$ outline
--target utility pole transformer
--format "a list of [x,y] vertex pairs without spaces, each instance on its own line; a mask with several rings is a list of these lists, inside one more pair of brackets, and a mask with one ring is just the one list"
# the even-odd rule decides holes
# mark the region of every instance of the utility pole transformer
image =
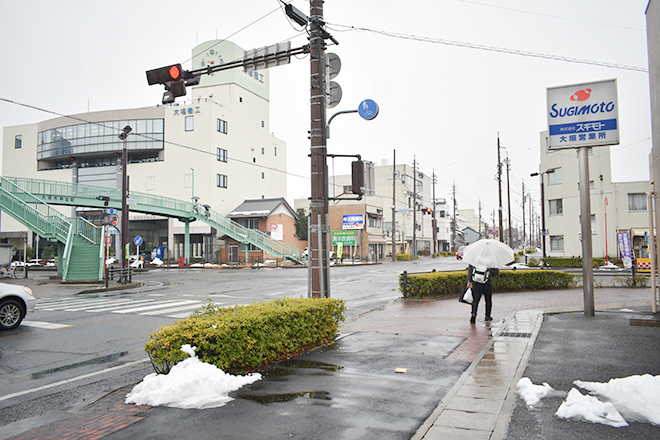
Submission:
[[310,0],[310,82],[311,128],[310,132],[311,146],[311,174],[310,229],[309,246],[310,250],[309,263],[311,267],[311,289],[310,296],[316,298],[330,298],[329,281],[329,226],[327,185],[326,111],[325,58],[325,45],[323,25],[323,0]]

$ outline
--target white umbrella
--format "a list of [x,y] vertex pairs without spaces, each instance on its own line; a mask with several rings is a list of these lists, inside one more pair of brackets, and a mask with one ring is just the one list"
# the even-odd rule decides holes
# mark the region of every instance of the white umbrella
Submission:
[[474,267],[483,268],[497,268],[505,265],[511,262],[515,259],[513,251],[509,246],[499,241],[491,239],[482,239],[466,247],[464,251],[463,260]]

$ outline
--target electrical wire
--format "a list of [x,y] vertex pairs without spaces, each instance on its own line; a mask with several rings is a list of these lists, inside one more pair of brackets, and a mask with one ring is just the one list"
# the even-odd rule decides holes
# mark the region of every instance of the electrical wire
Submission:
[[[361,31],[389,37],[451,46],[495,52],[521,56],[545,59],[581,64],[591,65],[616,69],[643,72],[648,74],[648,68],[595,61],[568,57],[556,55],[545,54],[513,49],[462,42],[429,37],[418,36],[393,32],[339,24],[332,24],[332,26],[339,26],[355,31]],[[332,30],[340,31],[337,28]],[[332,29],[329,23],[328,27]]]
[[[88,124],[92,124],[100,127],[113,129],[116,127],[107,126],[102,123],[89,121],[77,116],[63,114],[36,106],[1,97],[0,96],[0,101],[28,108],[61,117]],[[248,165],[281,173],[291,176],[310,180],[311,178],[275,168],[266,166],[251,162],[246,161],[228,156],[228,161],[231,160]],[[204,154],[215,157],[216,153],[189,146],[187,145],[165,140],[162,143],[185,149],[198,153]],[[160,141],[160,140],[144,134],[131,133],[132,135],[141,137],[147,140]]]

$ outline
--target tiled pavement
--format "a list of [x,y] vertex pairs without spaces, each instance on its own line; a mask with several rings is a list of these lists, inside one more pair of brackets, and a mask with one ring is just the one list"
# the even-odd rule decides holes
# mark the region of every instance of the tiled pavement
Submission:
[[125,388],[116,391],[104,397],[102,407],[93,408],[89,407],[81,409],[72,417],[35,428],[10,438],[13,440],[97,440],[140,421],[144,419],[140,414],[148,410],[149,406],[124,405],[124,400],[129,389]]
[[[496,320],[487,324],[479,317],[476,325],[469,325],[470,307],[454,299],[432,300],[400,300],[382,309],[348,320],[342,327],[342,333],[363,332],[376,332],[410,334],[432,334],[463,337],[465,341],[451,353],[448,359],[472,363],[413,437],[414,440],[431,440],[443,438],[480,440],[484,439],[499,440],[504,438],[508,421],[515,401],[514,387],[523,373],[541,324],[544,312],[579,311],[583,306],[582,290],[560,291],[530,292],[495,294],[493,300],[493,315]],[[80,410],[70,418],[27,431],[9,440],[56,439],[99,439],[143,419],[142,413],[148,410],[147,406],[124,405],[123,400],[128,389],[116,391],[103,399],[102,408],[96,403]],[[650,303],[650,289],[632,289],[604,288],[595,290],[596,309],[623,307]]]

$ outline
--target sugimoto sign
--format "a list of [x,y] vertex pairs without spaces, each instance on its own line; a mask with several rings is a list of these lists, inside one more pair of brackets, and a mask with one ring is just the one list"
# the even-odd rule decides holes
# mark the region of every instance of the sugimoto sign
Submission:
[[615,145],[619,143],[617,85],[616,79],[602,81],[549,88],[547,90],[547,110],[549,138],[548,143],[548,149],[553,150],[593,146]]

